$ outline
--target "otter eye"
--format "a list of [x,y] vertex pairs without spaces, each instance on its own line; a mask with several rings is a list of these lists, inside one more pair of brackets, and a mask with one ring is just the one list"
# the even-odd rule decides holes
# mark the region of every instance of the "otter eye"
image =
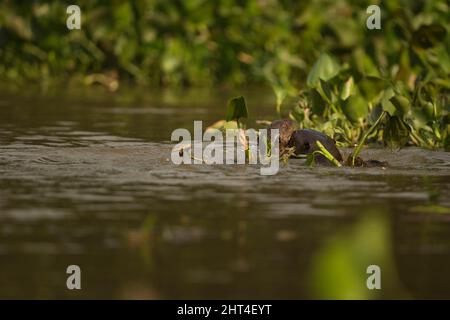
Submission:
[[310,145],[307,141],[304,145],[305,150],[309,150],[310,146]]

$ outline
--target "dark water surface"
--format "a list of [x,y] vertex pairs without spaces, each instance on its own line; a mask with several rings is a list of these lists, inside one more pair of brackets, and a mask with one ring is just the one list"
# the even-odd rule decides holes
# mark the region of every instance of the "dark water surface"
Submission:
[[[390,166],[384,169],[308,168],[299,160],[293,160],[275,176],[261,176],[256,166],[175,166],[170,162],[171,132],[178,127],[193,128],[193,120],[203,120],[208,125],[222,118],[229,93],[197,91],[173,93],[129,92],[110,94],[100,90],[81,94],[28,95],[6,94],[0,95],[0,298],[275,298],[366,297],[367,293],[358,284],[367,278],[366,269],[368,264],[380,265],[382,273],[381,297],[450,298],[450,153],[407,148],[397,152],[379,149],[365,149],[363,157],[389,161]],[[273,99],[270,91],[251,90],[246,94],[252,116],[259,119],[274,119]],[[82,291],[69,291],[66,287],[66,267],[72,264],[80,265],[82,272]]]

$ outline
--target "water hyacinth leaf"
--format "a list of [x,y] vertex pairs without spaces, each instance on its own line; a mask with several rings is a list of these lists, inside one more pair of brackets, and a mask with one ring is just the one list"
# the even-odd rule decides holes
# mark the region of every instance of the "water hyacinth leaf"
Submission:
[[395,83],[394,90],[396,94],[396,95],[405,97],[406,99],[410,100],[410,93],[411,89],[410,89],[409,85],[402,81],[396,81]]
[[330,27],[334,32],[339,40],[339,46],[343,48],[350,48],[357,45],[359,41],[361,41],[363,34],[359,24],[356,20],[347,19],[346,17],[341,17],[341,19],[337,19],[329,22]]
[[340,66],[339,65],[334,58],[326,53],[322,53],[314,64],[312,68],[307,77],[307,85],[312,88],[316,87],[319,83],[320,78],[321,79],[326,81],[332,78],[338,74],[340,70]]
[[[437,47],[427,50],[427,56],[428,60],[433,60],[433,63],[439,66],[439,67],[443,72],[443,74],[449,74],[450,72],[450,53],[448,49],[444,46],[437,46]],[[448,79],[444,79],[442,80],[447,80],[447,84],[448,83]],[[448,84],[446,88],[449,88]],[[441,79],[437,79],[435,80],[439,80]]]
[[363,49],[359,48],[354,51],[351,62],[355,70],[356,69],[362,76],[371,77],[378,77],[381,75],[380,74],[376,66],[369,55],[366,54]]
[[352,95],[354,96],[350,96],[347,100],[341,102],[342,109],[345,115],[350,121],[354,122],[358,122],[360,119],[365,118],[368,113],[368,105],[365,99],[360,95]]
[[381,104],[383,108],[389,115],[394,116],[396,113],[396,109],[395,107],[390,100],[393,96],[394,98],[395,93],[392,87],[389,87],[383,91],[383,96],[381,100]]
[[403,96],[397,95],[389,99],[389,100],[394,106],[398,115],[405,115],[409,112],[410,108],[410,103],[409,99]]
[[365,77],[358,81],[358,89],[359,87],[361,93],[365,98],[368,102],[376,102],[376,100],[380,95],[380,94],[386,86],[385,80],[382,79],[378,77],[369,76],[371,77]]
[[434,23],[436,24],[424,25],[420,26],[419,29],[414,32],[412,36],[412,42],[413,46],[418,48],[425,49],[433,47],[439,44],[443,43],[446,35],[446,29],[442,25]]
[[387,122],[384,129],[383,134],[383,138],[384,144],[392,149],[397,149],[403,147],[409,141],[411,129],[407,123],[403,121],[400,117],[396,116],[387,116]]
[[238,120],[242,118],[247,118],[248,116],[248,112],[245,100],[246,99],[242,96],[238,96],[240,97],[233,98],[229,101],[227,106],[226,121]]

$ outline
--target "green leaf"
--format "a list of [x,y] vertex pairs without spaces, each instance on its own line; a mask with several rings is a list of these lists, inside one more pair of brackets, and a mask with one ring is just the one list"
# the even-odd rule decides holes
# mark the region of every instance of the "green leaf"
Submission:
[[396,95],[389,99],[389,101],[393,104],[396,109],[396,114],[399,115],[406,115],[410,109],[410,103],[409,99],[405,97],[400,95]]
[[366,76],[376,77],[380,77],[380,74],[377,67],[368,54],[361,48],[357,48],[353,53],[351,63],[354,69],[356,69],[361,75]]
[[226,121],[238,120],[241,118],[247,118],[248,116],[248,112],[244,96],[240,96],[229,100],[227,107]]
[[359,121],[359,119],[365,118],[368,113],[368,105],[366,101],[362,96],[358,95],[352,95],[354,96],[350,96],[347,100],[341,102],[342,109],[347,118],[353,122],[355,122]]
[[366,98],[366,100],[370,102],[374,102],[380,96],[380,92],[382,92],[386,85],[384,80],[380,78],[376,77],[368,76],[370,77],[365,77],[358,81],[358,86],[360,90],[362,95]]
[[312,88],[317,86],[319,84],[319,80],[321,79],[326,81],[332,78],[338,74],[340,70],[340,66],[335,60],[335,59],[326,53],[322,53],[317,60],[313,66],[307,77],[307,85]]
[[375,211],[367,215],[362,215],[361,220],[355,222],[350,229],[341,230],[325,240],[323,245],[311,259],[310,273],[307,275],[315,298],[324,299],[373,299],[380,298],[378,290],[367,290],[366,283],[367,275],[363,272],[374,261],[381,266],[385,276],[390,278],[388,283],[398,291],[399,283],[394,271],[394,262],[392,258],[391,231],[390,220],[380,212]]
[[382,96],[381,104],[383,108],[389,115],[394,116],[396,112],[396,108],[395,107],[390,100],[393,96],[394,98],[395,93],[392,87],[388,87],[390,88],[385,89],[383,93],[383,98]]

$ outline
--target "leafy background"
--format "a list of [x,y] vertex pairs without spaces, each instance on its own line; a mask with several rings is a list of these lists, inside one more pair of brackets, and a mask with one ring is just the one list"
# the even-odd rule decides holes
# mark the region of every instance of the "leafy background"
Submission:
[[[8,0],[0,2],[0,81],[20,87],[34,81],[45,87],[67,83],[101,84],[113,91],[127,83],[156,87],[218,86],[226,87],[269,84],[277,97],[277,111],[280,117],[291,117],[303,126],[314,127],[332,136],[342,145],[355,145],[384,110],[387,114],[380,127],[366,141],[379,142],[394,148],[409,144],[435,148],[449,148],[449,110],[450,68],[448,23],[450,15],[448,1],[374,1],[328,0],[308,1],[286,0],[228,0],[218,1],[198,0],[78,1],[82,11],[82,29],[71,31],[66,28],[66,11],[69,1],[40,1],[22,2]],[[377,3],[381,8],[382,30],[366,29],[366,7]]]

